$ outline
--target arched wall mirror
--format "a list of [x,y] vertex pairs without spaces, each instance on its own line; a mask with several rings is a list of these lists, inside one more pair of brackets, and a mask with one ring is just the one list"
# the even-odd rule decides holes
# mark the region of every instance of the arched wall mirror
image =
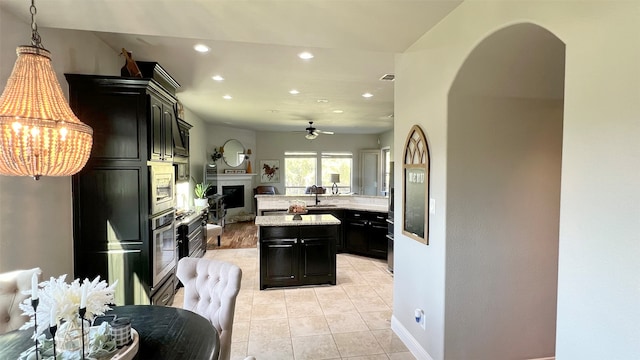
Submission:
[[403,227],[403,234],[425,244],[429,245],[428,231],[429,229],[428,216],[426,207],[429,202],[430,156],[427,140],[422,130],[418,125],[414,125],[411,129],[407,138],[404,152],[403,171],[404,184],[403,211],[404,218]]
[[231,167],[238,167],[244,162],[245,158],[245,150],[242,144],[238,140],[232,139],[226,142],[223,146],[223,159],[226,164]]

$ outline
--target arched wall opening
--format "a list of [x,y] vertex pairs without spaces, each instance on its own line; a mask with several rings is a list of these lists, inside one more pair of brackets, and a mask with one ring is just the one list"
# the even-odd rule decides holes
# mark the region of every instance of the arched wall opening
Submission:
[[475,47],[459,70],[448,96],[446,250],[445,321],[445,341],[444,354],[446,359],[534,359],[554,356],[557,296],[559,228],[565,49],[564,43],[544,28],[530,23],[507,26],[491,34]]

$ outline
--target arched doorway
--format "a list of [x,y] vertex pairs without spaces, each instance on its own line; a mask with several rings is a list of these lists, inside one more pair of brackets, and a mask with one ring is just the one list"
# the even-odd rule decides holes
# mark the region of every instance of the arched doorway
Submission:
[[474,48],[459,71],[449,93],[448,102],[447,167],[447,234],[446,262],[445,359],[527,359],[551,357],[555,355],[555,337],[562,140],[565,45],[545,28],[526,23],[506,27],[490,35]]

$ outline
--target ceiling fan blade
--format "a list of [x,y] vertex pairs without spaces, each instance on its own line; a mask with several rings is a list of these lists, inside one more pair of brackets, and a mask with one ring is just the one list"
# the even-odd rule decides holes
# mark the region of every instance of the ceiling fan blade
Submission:
[[318,133],[332,135],[335,133],[331,131],[316,130]]

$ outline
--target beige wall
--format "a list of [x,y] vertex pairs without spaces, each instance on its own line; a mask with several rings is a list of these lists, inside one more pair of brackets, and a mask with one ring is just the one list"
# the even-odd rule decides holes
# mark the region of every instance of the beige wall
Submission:
[[[21,268],[42,267],[45,277],[67,274],[73,277],[71,177],[53,178],[41,178],[38,182],[30,178],[0,176],[0,272]],[[66,95],[69,89],[64,78],[64,72],[114,75],[119,73],[121,62],[117,52],[111,49],[93,35],[77,32],[42,28],[38,29],[42,37],[43,44],[52,54],[52,63],[62,88]],[[16,59],[15,48],[20,45],[28,44],[30,39],[30,28],[28,24],[17,21],[15,16],[0,10],[0,87],[4,90],[5,83],[11,72]]]
[[[448,179],[448,120],[449,92],[459,70],[469,54],[487,36],[506,26],[523,22],[532,22],[550,31],[566,44],[566,69],[564,95],[564,121],[562,153],[556,352],[556,359],[640,359],[640,348],[635,340],[640,336],[640,313],[636,310],[640,297],[637,276],[640,271],[640,192],[640,148],[637,141],[640,136],[640,91],[640,34],[637,25],[640,21],[640,3],[620,1],[490,1],[463,3],[405,53],[396,58],[394,157],[398,164],[404,138],[413,124],[421,124],[431,145],[431,197],[436,201],[436,213],[430,216],[430,246],[421,245],[396,231],[396,256],[403,259],[395,265],[393,328],[420,358],[448,359],[445,334],[449,314],[464,311],[445,302],[445,290],[449,284],[449,233],[447,215],[448,184],[459,179]],[[412,313],[416,307],[426,310],[426,331],[415,324]],[[525,49],[531,55],[544,49],[533,46]],[[467,297],[481,296],[485,289],[478,293],[468,292]],[[401,203],[396,201],[396,214],[401,214]],[[400,184],[400,174],[396,172],[396,184]]]

